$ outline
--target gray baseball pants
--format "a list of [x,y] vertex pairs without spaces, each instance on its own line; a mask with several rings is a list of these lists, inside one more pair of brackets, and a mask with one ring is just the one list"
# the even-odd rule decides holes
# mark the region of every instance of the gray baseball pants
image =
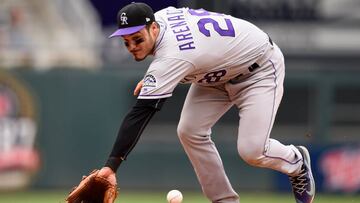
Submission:
[[244,161],[253,166],[268,168],[290,175],[298,173],[302,164],[300,152],[292,145],[285,145],[274,139],[269,138],[277,110],[281,101],[283,93],[283,84],[285,73],[284,57],[279,48],[276,45],[265,54],[267,58],[254,73],[250,73],[239,78],[235,84],[230,82],[216,86],[201,86],[193,83],[190,88],[182,110],[181,116],[178,127],[178,135],[185,151],[191,162],[205,195],[214,203],[239,203],[239,197],[232,187],[224,170],[223,164],[216,147],[211,138],[211,129],[221,116],[234,105],[238,107],[239,121],[237,147],[238,152],[240,156]]

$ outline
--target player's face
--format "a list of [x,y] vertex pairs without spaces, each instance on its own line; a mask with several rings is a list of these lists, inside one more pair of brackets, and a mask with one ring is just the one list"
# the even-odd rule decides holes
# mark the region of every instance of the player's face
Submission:
[[124,43],[128,50],[133,56],[136,61],[140,61],[146,58],[148,55],[153,54],[153,52],[156,40],[157,34],[157,30],[155,29],[158,29],[155,24],[152,24],[148,30],[146,27],[141,30],[140,31],[130,35],[127,35],[123,36]]

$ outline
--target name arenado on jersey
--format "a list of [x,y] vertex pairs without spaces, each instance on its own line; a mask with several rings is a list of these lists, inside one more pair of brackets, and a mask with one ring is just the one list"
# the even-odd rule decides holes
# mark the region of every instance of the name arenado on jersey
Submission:
[[168,9],[166,15],[167,13],[167,19],[169,22],[170,27],[172,31],[175,35],[177,41],[182,43],[178,46],[180,50],[180,51],[192,49],[195,49],[195,45],[193,39],[192,34],[189,27],[186,22],[184,16],[184,10],[180,9]]

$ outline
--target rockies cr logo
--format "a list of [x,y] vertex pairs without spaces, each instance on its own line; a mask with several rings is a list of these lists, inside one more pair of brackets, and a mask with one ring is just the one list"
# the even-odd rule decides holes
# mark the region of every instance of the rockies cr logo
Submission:
[[128,19],[126,15],[126,13],[122,13],[120,17],[121,25],[125,25],[126,24],[127,25],[128,24],[127,19]]

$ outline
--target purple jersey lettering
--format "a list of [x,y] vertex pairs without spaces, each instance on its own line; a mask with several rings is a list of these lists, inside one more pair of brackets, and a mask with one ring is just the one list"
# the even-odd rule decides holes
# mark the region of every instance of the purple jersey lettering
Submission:
[[185,22],[184,14],[183,10],[179,9],[173,9],[167,11],[167,19],[169,22],[170,27],[172,31],[175,35],[177,42],[181,42],[178,46],[181,51],[185,50],[194,49],[195,49],[195,45],[193,39],[192,34],[189,27],[188,26],[186,20]]
[[[224,18],[227,28],[223,29],[219,26],[219,23],[215,20],[211,18],[207,17],[209,18],[201,18],[198,22],[197,24],[201,33],[208,37],[210,37],[210,31],[204,26],[209,23],[213,25],[214,30],[221,36],[226,36],[235,37],[235,31],[232,22],[231,23],[230,19]],[[216,12],[210,12],[203,9],[193,10],[195,9],[191,9],[188,11],[191,15],[198,16],[224,16],[224,14],[214,13]]]

